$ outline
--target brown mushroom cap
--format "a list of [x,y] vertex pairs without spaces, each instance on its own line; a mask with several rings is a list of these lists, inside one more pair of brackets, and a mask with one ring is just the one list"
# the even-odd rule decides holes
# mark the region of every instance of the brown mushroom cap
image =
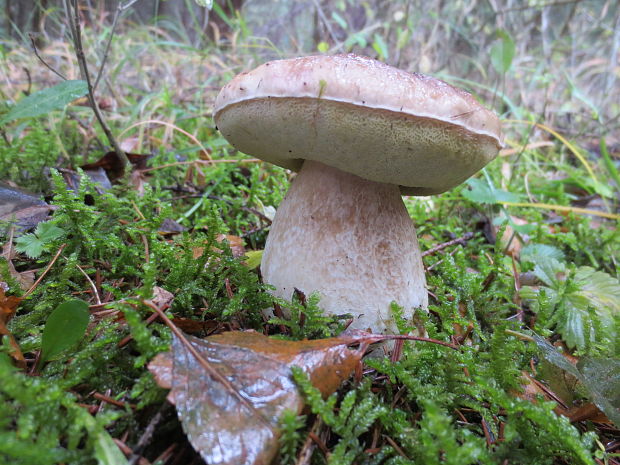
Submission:
[[221,90],[215,102],[215,121],[222,134],[239,150],[280,166],[297,171],[306,159],[317,161],[372,181],[398,185],[404,195],[429,195],[443,192],[461,183],[484,166],[496,156],[501,145],[500,121],[495,114],[481,105],[468,93],[432,77],[403,71],[374,60],[349,54],[334,56],[315,56],[275,61],[264,64],[250,72],[238,75]]

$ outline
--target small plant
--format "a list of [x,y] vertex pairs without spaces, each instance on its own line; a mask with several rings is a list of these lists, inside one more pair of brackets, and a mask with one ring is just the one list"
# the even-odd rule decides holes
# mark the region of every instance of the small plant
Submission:
[[24,253],[31,258],[39,258],[44,251],[49,252],[52,246],[55,242],[66,234],[61,228],[50,222],[42,222],[37,225],[35,232],[18,237],[15,241],[17,252]]
[[520,294],[522,298],[528,299],[530,306],[539,316],[537,328],[556,328],[568,346],[585,352],[595,344],[611,347],[610,342],[618,338],[617,330],[620,311],[620,284],[618,280],[605,273],[586,266],[571,267],[552,257],[539,256],[535,260],[534,273],[543,285],[537,288],[529,286],[523,288]]

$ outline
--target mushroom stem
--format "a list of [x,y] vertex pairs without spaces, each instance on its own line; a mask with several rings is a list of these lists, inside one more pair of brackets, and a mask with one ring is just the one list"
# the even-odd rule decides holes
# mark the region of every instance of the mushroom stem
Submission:
[[306,160],[277,212],[266,244],[261,267],[265,282],[275,286],[275,295],[289,300],[296,287],[307,295],[318,291],[321,296],[320,306],[327,312],[333,314],[353,314],[352,328],[392,333],[396,330],[389,306],[393,300],[403,307],[405,317],[411,317],[415,308],[427,306],[427,294],[421,255],[414,226],[402,200],[398,186],[370,181],[314,161]]

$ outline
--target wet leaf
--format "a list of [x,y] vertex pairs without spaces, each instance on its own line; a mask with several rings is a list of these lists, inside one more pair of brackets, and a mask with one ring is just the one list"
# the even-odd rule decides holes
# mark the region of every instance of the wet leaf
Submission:
[[41,354],[39,363],[41,364],[53,358],[79,341],[84,335],[89,322],[90,315],[87,303],[81,300],[73,299],[61,304],[51,313],[46,322],[42,335]]
[[[95,162],[83,165],[80,168],[84,170],[95,170],[102,168],[105,172],[110,180],[111,181],[115,181],[124,175],[124,166],[122,160],[117,155],[115,151],[109,151],[105,155]],[[147,168],[147,162],[152,156],[148,154],[126,153],[127,156],[132,166],[136,169],[143,169]]]
[[187,336],[192,346],[209,365],[227,380],[234,391],[210,375],[178,337],[174,338],[171,353],[161,354],[149,364],[149,369],[155,376],[160,386],[171,389],[169,399],[176,404],[178,415],[191,442],[207,463],[236,465],[268,464],[277,453],[280,417],[286,410],[301,411],[304,402],[291,375],[291,366],[298,366],[308,375],[312,383],[326,396],[334,392],[353,371],[364,353],[363,347],[353,351],[349,346],[365,340],[356,337],[327,339],[310,341],[288,341],[272,339],[255,332],[228,332],[204,339]]
[[586,357],[578,362],[577,367],[571,363],[553,346],[540,336],[534,334],[533,338],[546,361],[575,377],[585,389],[589,398],[607,417],[616,427],[620,427],[620,361],[611,359],[598,359]]
[[[6,260],[7,268],[9,273],[18,283],[20,288],[25,291],[33,285],[35,278],[35,270],[27,270],[18,272],[14,266],[12,261],[16,255],[15,250],[12,243],[9,241],[2,247],[2,251],[0,254],[0,259]],[[9,289],[8,284],[0,280],[0,287],[3,287],[5,291]]]
[[18,119],[39,116],[46,114],[54,110],[62,109],[68,104],[77,98],[83,96],[88,92],[87,83],[81,80],[66,80],[52,87],[41,90],[30,95],[22,99],[0,120],[0,124],[4,124]]
[[51,209],[49,205],[36,196],[21,190],[0,182],[0,222],[7,222],[16,225],[16,229],[19,231],[31,229],[39,223],[47,218]]
[[16,312],[16,309],[22,299],[20,297],[12,296],[6,296],[4,289],[0,287],[0,341],[4,335],[9,338],[9,342],[12,347],[12,351],[10,355],[14,360],[19,368],[25,368],[26,365],[24,357],[18,344],[8,329],[8,322],[12,319]]

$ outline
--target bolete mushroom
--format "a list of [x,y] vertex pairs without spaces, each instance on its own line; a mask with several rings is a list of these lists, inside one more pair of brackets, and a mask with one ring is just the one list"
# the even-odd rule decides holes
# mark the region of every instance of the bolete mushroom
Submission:
[[264,280],[275,287],[274,295],[290,299],[296,287],[307,294],[317,291],[321,296],[321,306],[330,313],[354,315],[353,327],[382,333],[396,330],[389,307],[393,300],[405,308],[405,316],[411,316],[415,308],[427,306],[424,271],[414,226],[400,195],[429,195],[443,192],[461,183],[493,159],[501,146],[500,124],[496,115],[481,105],[468,93],[432,77],[403,71],[374,60],[354,55],[333,56],[314,56],[268,62],[249,72],[238,75],[222,89],[216,99],[214,116],[217,126],[226,139],[240,151],[298,172],[274,219],[266,244],[261,267]]

